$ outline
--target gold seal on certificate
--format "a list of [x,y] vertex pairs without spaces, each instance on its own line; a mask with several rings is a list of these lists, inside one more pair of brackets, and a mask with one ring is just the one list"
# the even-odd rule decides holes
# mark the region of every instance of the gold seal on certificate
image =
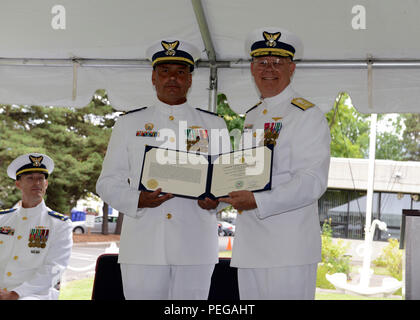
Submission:
[[227,196],[230,192],[238,190],[247,190],[255,192],[269,190],[271,189],[273,146],[262,146],[211,156],[183,151],[165,149],[152,146],[146,146],[140,179],[139,190],[153,191],[159,185],[163,193],[171,193],[176,196],[198,199],[206,197],[215,198]]
[[153,189],[157,188],[158,184],[158,182],[154,179],[149,179],[147,182],[147,186],[149,189]]
[[210,193],[217,198],[227,196],[231,191],[246,190],[256,192],[271,189],[272,154],[273,146],[260,146],[250,149],[240,150],[225,154],[219,155],[213,162],[212,182],[210,189]]

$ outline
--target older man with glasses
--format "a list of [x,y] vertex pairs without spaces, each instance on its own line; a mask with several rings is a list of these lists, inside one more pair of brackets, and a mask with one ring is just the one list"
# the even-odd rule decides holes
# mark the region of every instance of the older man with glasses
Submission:
[[294,60],[302,57],[303,45],[297,36],[286,30],[278,28],[263,28],[254,31],[248,36],[246,46],[252,58],[251,71],[255,83],[260,93],[261,101],[247,112],[244,127],[244,135],[253,135],[253,145],[273,145],[272,189],[268,191],[254,193],[244,190],[231,192],[228,198],[218,199],[231,204],[240,212],[237,218],[231,265],[238,268],[240,299],[314,299],[316,282],[317,263],[321,261],[321,241],[317,202],[327,188],[330,153],[330,136],[326,118],[317,106],[303,98],[292,89],[291,82],[296,67]]

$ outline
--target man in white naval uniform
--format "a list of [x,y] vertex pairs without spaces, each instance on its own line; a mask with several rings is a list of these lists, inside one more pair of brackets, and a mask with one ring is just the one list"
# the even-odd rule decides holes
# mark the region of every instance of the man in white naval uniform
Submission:
[[72,228],[71,221],[66,217],[48,208],[43,200],[48,184],[48,175],[53,171],[54,165],[53,160],[44,154],[32,153],[17,157],[9,166],[7,172],[9,176],[16,181],[16,187],[22,191],[21,205],[11,209],[0,211],[0,300],[58,300],[61,274],[67,266],[70,258],[72,245]]
[[319,108],[303,98],[293,90],[290,84],[295,68],[294,58],[301,58],[303,46],[297,37],[284,29],[274,28],[261,28],[248,35],[246,47],[252,57],[251,72],[262,99],[260,103],[248,110],[244,124],[244,136],[248,134],[253,135],[253,145],[274,145],[274,152],[272,174],[272,187],[270,191],[252,193],[244,190],[230,193],[228,198],[218,199],[233,205],[240,213],[237,218],[231,265],[238,268],[238,280],[241,299],[314,299],[316,282],[317,264],[321,259],[321,240],[317,201],[326,190],[330,156],[330,138],[329,129],[325,117]]
[[207,299],[214,265],[218,262],[218,238],[216,216],[218,201],[209,199],[197,200],[175,197],[171,194],[161,195],[161,189],[151,183],[148,189],[154,192],[138,191],[145,146],[164,146],[170,149],[180,149],[181,144],[189,145],[197,140],[189,139],[185,133],[187,129],[201,135],[200,150],[206,153],[211,146],[210,129],[223,129],[227,142],[215,153],[229,151],[229,137],[224,120],[213,113],[192,108],[187,102],[187,92],[191,85],[194,62],[200,54],[197,48],[184,41],[169,39],[160,41],[148,49],[147,54],[153,65],[152,80],[158,98],[154,105],[130,112],[120,117],[115,124],[109,143],[101,174],[97,182],[96,189],[103,200],[125,215],[122,228],[119,256],[125,299]]

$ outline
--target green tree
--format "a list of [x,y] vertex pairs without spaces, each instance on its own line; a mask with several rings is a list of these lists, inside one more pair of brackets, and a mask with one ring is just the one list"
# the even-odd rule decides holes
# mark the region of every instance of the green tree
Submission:
[[377,134],[377,142],[376,147],[375,158],[378,159],[401,161],[404,160],[403,145],[401,139],[395,134],[388,132],[384,132]]
[[326,114],[331,134],[331,156],[335,157],[352,158],[366,158],[368,154],[369,142],[369,116],[360,114],[353,106],[350,98],[348,94],[342,91],[336,98],[333,109]]
[[95,192],[95,184],[101,170],[103,160],[113,125],[118,114],[108,103],[104,90],[98,90],[89,104],[85,107],[80,109],[51,107],[4,105],[0,106],[0,176],[2,182],[0,186],[0,199],[3,203],[3,207],[10,207],[20,199],[20,191],[14,187],[14,181],[7,177],[6,170],[11,161],[21,154],[33,152],[39,152],[47,154],[54,159],[55,167],[50,179],[46,197],[46,202],[48,206],[63,213],[68,213],[78,200],[91,192]]
[[[348,94],[343,92],[337,96],[334,106],[332,110],[326,114],[331,133],[331,156],[335,157],[352,158],[368,158],[370,126],[370,115],[364,115],[359,113],[354,107]],[[420,123],[420,114],[407,114],[387,119],[384,115],[378,114],[378,124],[385,121],[389,121],[388,125],[393,129],[390,131],[377,131],[376,148],[376,159],[386,159],[399,161],[408,160],[420,160]]]
[[404,160],[416,161],[420,161],[420,113],[415,114],[406,114],[402,115],[404,122],[406,128],[403,133],[403,138],[402,142],[405,150],[405,155],[403,156]]
[[[217,114],[221,115],[224,119],[228,130],[231,134],[231,142],[234,150],[238,149],[239,139],[239,134],[242,133],[244,124],[245,116],[237,114],[236,112],[231,109],[228,103],[227,98],[225,94],[221,93],[222,94],[218,94],[217,101]],[[237,135],[232,134],[236,128]]]

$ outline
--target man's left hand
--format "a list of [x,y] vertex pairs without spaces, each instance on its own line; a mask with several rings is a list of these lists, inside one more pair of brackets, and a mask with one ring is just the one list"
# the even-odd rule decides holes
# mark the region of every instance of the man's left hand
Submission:
[[246,210],[251,210],[257,208],[257,206],[253,193],[250,191],[244,190],[240,190],[242,191],[234,191],[230,193],[228,198],[220,198],[219,201],[231,204],[235,209],[239,211]]
[[216,200],[213,200],[211,199],[207,197],[203,200],[198,200],[198,204],[202,209],[207,210],[215,209],[218,206],[219,202],[216,198]]

